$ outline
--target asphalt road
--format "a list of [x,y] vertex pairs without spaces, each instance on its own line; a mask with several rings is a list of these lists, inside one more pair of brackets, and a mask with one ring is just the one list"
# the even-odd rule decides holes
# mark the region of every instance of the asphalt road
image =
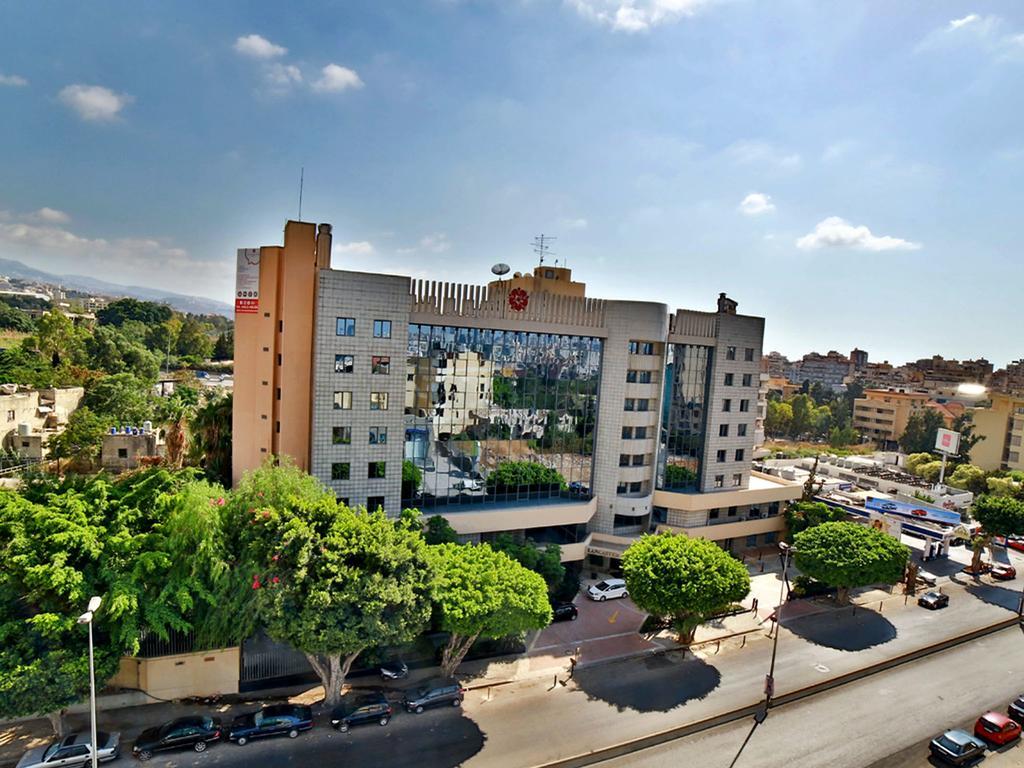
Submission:
[[[757,728],[737,762],[735,768],[776,768],[780,766],[848,768],[914,768],[934,765],[927,755],[928,741],[939,732],[955,726],[971,731],[976,717],[991,708],[1004,712],[1009,701],[1024,691],[1024,637],[1017,627],[838,689],[772,711],[766,722]],[[608,763],[618,768],[664,768],[694,765],[710,768],[728,768],[752,728],[751,720],[704,732]],[[1024,747],[1018,744],[988,755],[981,764],[987,768],[1024,765]]]

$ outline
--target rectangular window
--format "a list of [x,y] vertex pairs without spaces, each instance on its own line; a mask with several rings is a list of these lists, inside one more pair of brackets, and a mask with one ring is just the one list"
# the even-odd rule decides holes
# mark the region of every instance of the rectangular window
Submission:
[[654,344],[651,342],[643,342],[640,347],[641,354],[646,355],[654,355]]
[[642,493],[643,483],[641,482],[634,482],[630,484],[630,493]]
[[764,534],[763,536],[763,540],[765,544],[772,544],[776,542],[777,538],[777,532],[772,531]]
[[332,428],[332,443],[335,445],[347,445],[351,444],[351,426],[336,426]]
[[635,400],[632,398],[626,398],[624,402],[624,411],[635,411],[636,409],[635,404]]
[[725,373],[724,376],[724,386],[734,386],[734,373]]
[[750,362],[754,362],[754,352],[755,352],[754,348],[745,348],[745,361]]
[[619,496],[628,493],[628,484],[624,482],[617,483],[617,488],[616,492]]
[[352,391],[335,391],[333,399],[333,409],[350,410],[352,407]]
[[635,341],[630,341],[628,345],[628,350],[630,354],[639,354],[639,342]]
[[371,373],[381,375],[389,375],[390,371],[390,356],[372,356],[371,361]]
[[374,512],[385,507],[385,496],[369,496],[367,499],[367,511]]
[[742,374],[742,386],[747,387],[752,386],[752,374]]
[[736,449],[735,454],[735,461],[739,462],[744,460],[744,456],[745,452],[744,449]]
[[373,336],[376,338],[391,338],[391,328],[392,324],[390,320],[373,320]]
[[737,436],[741,437],[745,437],[747,434],[747,424],[743,423],[737,425]]
[[340,317],[336,319],[336,336],[355,336],[355,318],[350,318]]
[[626,383],[636,383],[638,376],[638,371],[634,370],[628,370],[626,376]]
[[630,456],[627,454],[620,454],[619,463],[619,467],[624,467],[629,466],[630,460]]
[[726,460],[727,451],[723,449],[716,452],[716,461],[719,463],[724,463]]
[[741,399],[739,404],[739,408],[740,412],[749,412],[750,400],[748,399]]
[[734,346],[728,346],[726,350],[726,359],[731,361],[736,360],[736,352],[737,348]]
[[735,517],[737,514],[737,506],[733,506],[728,508],[728,511],[727,516],[730,517]]
[[370,411],[387,410],[388,408],[388,393],[384,392],[370,392]]
[[723,412],[731,412],[731,399],[723,399],[723,406],[722,408]]
[[386,462],[378,461],[376,462],[368,462],[368,471],[367,475],[368,479],[381,479],[385,478]]
[[7,413],[7,422],[11,422],[15,420],[16,416],[15,410],[8,410]]
[[[721,511],[717,508],[712,508],[714,509],[709,510],[708,517],[710,520],[718,519]],[[716,483],[717,487],[723,487],[717,484],[721,481],[724,482],[724,476],[716,476]]]
[[719,428],[719,437],[728,437],[729,433],[729,424],[721,424]]
[[118,448],[117,450],[118,458],[124,459],[128,459],[128,448]]
[[342,480],[348,480],[350,477],[350,463],[346,462],[331,463],[331,479],[339,481]]
[[622,427],[622,439],[633,439],[633,427]]
[[648,370],[646,371],[639,371],[638,382],[644,384],[651,383],[652,379],[652,372]]
[[756,546],[757,540],[757,535],[748,535],[745,540],[745,545],[748,547],[752,547]]
[[649,399],[638,399],[636,402],[637,406],[636,410],[641,412],[645,412],[649,410]]
[[634,428],[634,439],[646,439],[647,435],[647,426],[639,426]]
[[645,466],[645,455],[632,455],[632,466]]
[[350,374],[354,372],[354,355],[342,354],[340,355],[335,355],[335,364],[334,369],[335,373]]
[[369,445],[382,445],[387,444],[387,440],[388,428],[385,426],[371,426],[369,429]]
[[732,483],[733,487],[741,487],[742,485],[743,476],[742,473],[734,473],[732,479]]

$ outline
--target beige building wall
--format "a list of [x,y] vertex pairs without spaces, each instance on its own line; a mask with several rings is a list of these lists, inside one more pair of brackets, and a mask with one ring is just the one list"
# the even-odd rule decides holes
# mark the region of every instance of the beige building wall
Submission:
[[240,661],[240,647],[232,647],[224,649],[151,658],[122,657],[119,670],[109,684],[116,687],[139,690],[161,699],[177,699],[194,696],[208,696],[238,693]]
[[877,440],[898,440],[903,434],[911,415],[925,408],[930,398],[929,393],[905,392],[894,390],[865,390],[863,398],[855,399],[852,424],[856,430]]
[[975,435],[985,437],[971,449],[971,462],[987,471],[1002,469],[1011,470],[1024,470],[1024,410],[1024,397],[994,392],[991,396],[991,407],[974,409],[971,412]]

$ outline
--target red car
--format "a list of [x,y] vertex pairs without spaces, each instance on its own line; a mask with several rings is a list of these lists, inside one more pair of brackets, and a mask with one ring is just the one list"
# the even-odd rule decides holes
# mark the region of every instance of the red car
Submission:
[[999,745],[1004,745],[1019,738],[1022,731],[1021,725],[1003,714],[991,711],[981,716],[977,721],[974,728],[975,735],[989,742]]
[[1005,546],[1009,548],[1024,552],[1024,538],[1018,537],[1007,537]]
[[927,517],[928,513],[926,510],[920,509],[914,509],[910,511],[912,515],[922,517]]
[[990,574],[995,580],[1012,580],[1016,578],[1016,571],[1014,567],[1006,564],[994,564],[991,569]]

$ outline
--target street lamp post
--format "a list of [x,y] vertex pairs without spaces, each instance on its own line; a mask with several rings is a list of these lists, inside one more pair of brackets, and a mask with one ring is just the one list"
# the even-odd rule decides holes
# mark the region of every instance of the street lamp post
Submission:
[[790,556],[798,550],[784,542],[780,542],[779,547],[783,556],[783,567],[780,588],[780,601],[775,613],[775,634],[773,641],[770,668],[765,680],[765,713],[768,708],[774,695],[775,686],[774,681],[774,672],[776,660],[778,642],[781,626],[781,614],[786,597],[787,575]]
[[93,637],[93,620],[95,612],[99,609],[102,601],[99,596],[93,596],[89,601],[87,611],[78,618],[78,623],[88,625],[89,658],[90,689],[91,739],[90,744],[92,768],[98,768],[98,757],[95,677]]

